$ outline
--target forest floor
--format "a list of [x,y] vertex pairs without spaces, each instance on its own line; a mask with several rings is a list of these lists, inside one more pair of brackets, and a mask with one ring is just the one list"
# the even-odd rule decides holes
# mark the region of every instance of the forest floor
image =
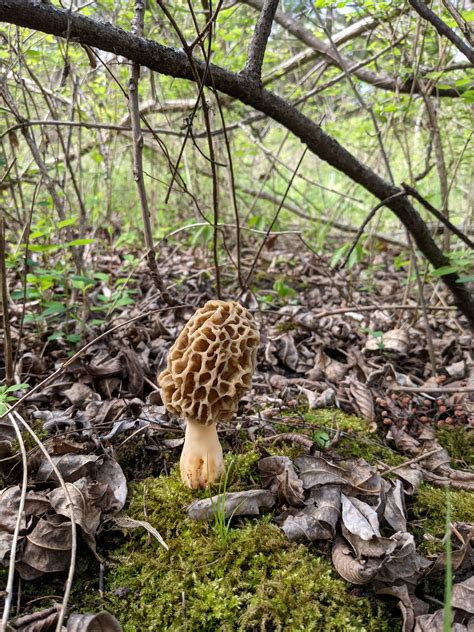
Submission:
[[[474,507],[474,372],[472,334],[452,306],[440,283],[424,284],[425,319],[414,279],[407,285],[407,261],[393,271],[393,252],[381,249],[368,262],[337,271],[324,256],[300,252],[301,245],[288,236],[270,240],[257,263],[254,291],[238,292],[235,270],[221,269],[223,299],[237,299],[253,313],[262,335],[252,389],[241,401],[235,421],[218,425],[229,475],[212,490],[191,491],[182,487],[176,467],[183,442],[183,424],[165,411],[156,382],[172,342],[196,308],[215,296],[208,253],[196,248],[185,251],[167,245],[159,254],[165,282],[179,297],[180,307],[164,307],[145,264],[129,254],[95,255],[92,274],[76,275],[72,289],[61,278],[61,271],[32,266],[26,303],[21,275],[10,270],[11,330],[18,380],[29,385],[29,394],[0,425],[2,491],[0,498],[0,555],[7,567],[20,507],[24,503],[16,557],[16,574],[10,613],[11,629],[53,630],[60,616],[66,578],[74,575],[68,613],[109,611],[126,630],[389,630],[443,630],[446,585],[452,576],[452,615],[460,630],[473,623]],[[77,526],[78,554],[72,566],[71,504]],[[22,428],[25,421],[35,432],[43,450],[29,432],[15,433],[11,418]],[[21,493],[25,460],[28,479],[26,498]],[[241,252],[243,264],[253,256],[250,246]],[[0,576],[6,592],[7,568]]]

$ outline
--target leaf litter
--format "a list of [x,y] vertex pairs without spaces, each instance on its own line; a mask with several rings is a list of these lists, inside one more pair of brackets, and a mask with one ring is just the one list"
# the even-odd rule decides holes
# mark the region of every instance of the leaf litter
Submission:
[[[284,275],[289,285],[305,284],[290,304],[274,296],[257,315],[263,337],[253,389],[242,401],[239,412],[242,427],[251,438],[278,439],[275,427],[285,414],[305,405],[314,410],[332,405],[367,419],[369,432],[386,435],[386,442],[406,457],[406,464],[392,468],[380,463],[375,467],[360,459],[333,459],[340,433],[336,427],[330,451],[318,453],[318,446],[306,434],[282,433],[283,441],[295,439],[304,456],[263,456],[258,465],[263,488],[225,494],[225,516],[254,515],[273,509],[274,518],[291,541],[315,542],[330,548],[334,567],[345,580],[398,598],[406,630],[438,629],[440,614],[428,614],[427,605],[415,593],[427,576],[443,570],[443,553],[430,560],[417,553],[406,510],[407,499],[423,481],[473,491],[474,476],[465,463],[453,468],[447,450],[439,443],[434,428],[457,428],[472,436],[474,425],[474,377],[471,336],[449,312],[429,312],[438,372],[433,376],[427,351],[424,326],[417,316],[417,304],[404,298],[404,288],[395,277],[386,273],[369,295],[334,273],[322,258],[303,254],[291,269],[284,262],[294,255],[294,245],[286,250],[283,242],[266,273],[271,286],[271,275]],[[84,541],[100,560],[96,539],[103,525],[114,523],[118,529],[144,527],[164,546],[158,527],[128,518],[123,512],[127,491],[126,481],[144,471],[165,472],[177,458],[182,441],[182,423],[166,414],[154,382],[173,340],[194,308],[185,306],[133,322],[91,346],[53,382],[31,396],[21,412],[30,424],[41,428],[43,441],[69,492],[74,518]],[[64,571],[71,554],[70,506],[49,461],[33,446],[28,452],[28,487],[20,523],[16,557],[18,573],[24,578]],[[0,471],[6,481],[0,496],[0,561],[8,565],[20,500],[19,474],[21,465],[11,424],[6,417],[0,421]],[[41,351],[33,331],[26,326],[18,359],[22,383],[28,371],[33,385],[67,358],[68,346],[61,338],[50,342],[46,354]],[[213,296],[209,281],[198,275],[202,265],[199,256],[174,253],[170,275],[182,279],[187,304],[198,305]],[[135,275],[137,302],[124,308],[116,324],[159,306],[158,297],[144,269]],[[452,529],[462,535],[453,553],[454,568],[473,573],[473,528],[457,524]],[[465,579],[452,588],[456,625],[467,625],[472,612],[472,585]],[[190,513],[200,519],[211,519],[219,497],[196,502]],[[139,443],[141,452],[129,463],[120,457],[121,447]],[[247,291],[241,298],[254,311],[260,303]],[[234,429],[224,425],[222,431],[232,445]],[[377,254],[381,267],[391,254]],[[406,310],[383,308],[383,304],[405,306]],[[55,614],[45,609],[45,620]]]

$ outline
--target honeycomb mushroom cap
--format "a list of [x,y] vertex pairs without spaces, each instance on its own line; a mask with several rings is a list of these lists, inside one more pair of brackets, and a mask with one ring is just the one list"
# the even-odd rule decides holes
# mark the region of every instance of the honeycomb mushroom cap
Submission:
[[168,410],[183,419],[204,425],[208,425],[220,420],[231,420],[242,395],[250,389],[255,366],[259,335],[251,314],[237,302],[231,301],[211,300],[195,312],[179,335],[169,352],[166,369],[158,376],[158,383],[161,388],[163,402]]

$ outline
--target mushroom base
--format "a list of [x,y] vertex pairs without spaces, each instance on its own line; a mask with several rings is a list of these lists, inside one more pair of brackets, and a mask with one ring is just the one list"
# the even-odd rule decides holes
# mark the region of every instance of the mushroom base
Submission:
[[219,441],[217,431],[216,424],[207,425],[203,425],[187,420],[186,423],[185,440],[183,449],[180,460],[180,468],[181,478],[184,484],[193,489],[204,488],[213,483],[217,482],[225,470],[224,466],[222,448]]

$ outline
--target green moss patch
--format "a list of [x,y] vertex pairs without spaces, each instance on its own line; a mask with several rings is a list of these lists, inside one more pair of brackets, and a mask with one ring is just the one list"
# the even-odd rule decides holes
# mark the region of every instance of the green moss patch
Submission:
[[453,466],[462,469],[470,466],[474,466],[474,430],[464,426],[456,427],[448,426],[446,427],[437,428],[436,433],[437,438],[441,445],[448,450]]
[[[446,494],[445,489],[422,483],[413,498],[411,512],[415,518],[416,529],[421,553],[429,554],[440,553],[445,549],[442,540],[445,531],[446,509]],[[474,514],[474,494],[463,490],[450,489],[451,507],[451,522],[472,522]]]
[[[232,526],[228,538],[224,541],[213,524],[191,521],[184,510],[193,497],[206,497],[206,492],[193,493],[183,487],[174,472],[170,477],[150,478],[131,485],[128,513],[137,520],[147,518],[160,532],[171,549],[167,553],[154,541],[150,543],[146,535],[135,535],[124,545],[115,550],[112,556],[112,568],[107,574],[105,608],[116,615],[127,632],[162,630],[218,630],[222,631],[247,630],[301,630],[380,631],[394,629],[391,606],[378,601],[375,607],[371,600],[337,577],[327,556],[318,553],[314,547],[289,543],[283,533],[267,517],[237,521]],[[230,482],[230,492],[242,486],[242,480]]]

